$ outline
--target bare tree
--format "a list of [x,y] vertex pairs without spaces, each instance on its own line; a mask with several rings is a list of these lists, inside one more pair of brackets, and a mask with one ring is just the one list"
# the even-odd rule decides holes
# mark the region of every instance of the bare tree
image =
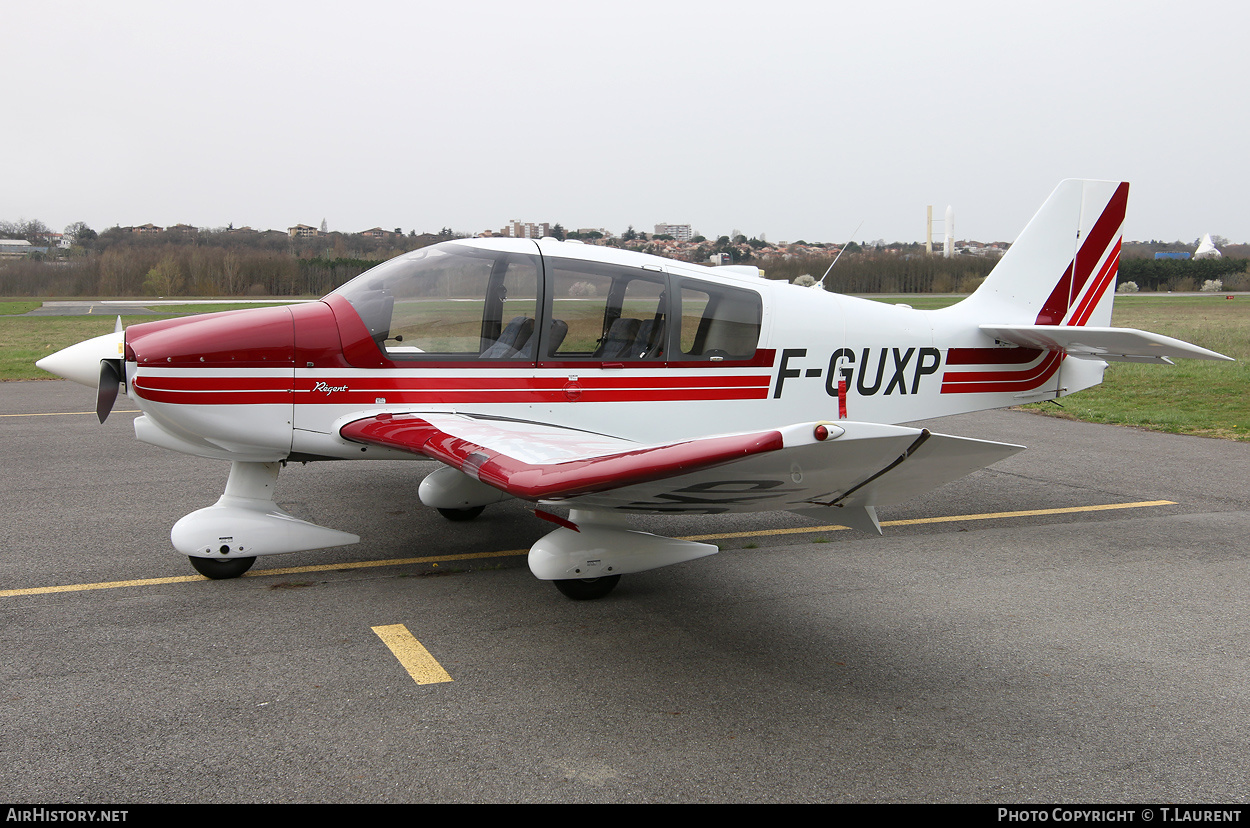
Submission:
[[176,295],[181,291],[184,279],[181,269],[176,258],[172,255],[167,255],[160,260],[156,266],[149,270],[144,283],[145,290],[158,296],[165,296]]

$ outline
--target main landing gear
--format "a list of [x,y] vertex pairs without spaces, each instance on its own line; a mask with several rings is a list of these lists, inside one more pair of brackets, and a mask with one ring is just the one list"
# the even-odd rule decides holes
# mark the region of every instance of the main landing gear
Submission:
[[479,506],[464,508],[438,508],[437,511],[446,519],[456,522],[471,521],[481,515],[485,508],[484,504]]
[[573,600],[591,600],[604,597],[614,589],[620,580],[621,575],[613,575],[596,578],[564,580],[554,580],[550,582],[562,593]]
[[190,562],[195,570],[206,577],[215,580],[237,578],[246,572],[256,560],[255,556],[229,559],[217,559],[193,556],[188,556]]
[[[546,516],[561,526],[531,546],[528,563],[532,573],[541,580],[550,580],[561,593],[574,600],[591,600],[606,596],[617,586],[621,575],[640,572],[713,554],[719,550],[713,545],[663,537],[630,529],[624,516],[607,511],[572,509],[567,520]],[[597,577],[578,577],[598,574],[603,573]]]

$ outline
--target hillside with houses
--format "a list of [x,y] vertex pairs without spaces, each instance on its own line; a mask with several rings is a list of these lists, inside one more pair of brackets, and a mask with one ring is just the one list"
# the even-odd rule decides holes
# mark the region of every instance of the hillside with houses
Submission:
[[[851,293],[964,293],[973,291],[1009,246],[1006,242],[956,241],[948,258],[918,242],[861,241],[844,244],[803,240],[774,242],[735,231],[712,239],[687,224],[656,223],[650,233],[630,227],[618,234],[602,227],[568,230],[561,224],[510,221],[500,227],[467,234],[444,227],[435,233],[377,227],[348,232],[330,230],[324,218],[318,226],[297,222],[282,230],[258,230],[248,227],[205,228],[186,224],[117,226],[98,232],[78,221],[59,234],[38,221],[0,221],[0,295],[13,296],[246,296],[323,295],[379,262],[430,244],[467,237],[552,238],[617,247],[702,265],[753,265],[764,279],[817,280],[837,261],[825,283],[828,289]],[[1192,289],[1217,279],[1228,290],[1250,288],[1245,266],[1250,246],[1230,244],[1216,236],[1224,245],[1223,257],[1186,261],[1181,254],[1199,249],[1179,242],[1125,242],[1122,254],[1121,283],[1131,276],[1140,290]]]

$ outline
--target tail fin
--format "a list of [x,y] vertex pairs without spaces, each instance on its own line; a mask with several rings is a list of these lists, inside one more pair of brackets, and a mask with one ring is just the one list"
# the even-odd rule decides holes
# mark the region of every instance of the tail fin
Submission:
[[1108,326],[1110,322],[1129,183],[1070,179],[1059,184],[977,291],[959,306],[985,321],[1029,325]]

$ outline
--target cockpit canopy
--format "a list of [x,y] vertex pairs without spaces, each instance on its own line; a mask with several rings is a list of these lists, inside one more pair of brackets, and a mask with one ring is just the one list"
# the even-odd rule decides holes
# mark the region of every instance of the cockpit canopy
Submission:
[[661,265],[634,267],[614,263],[539,255],[537,248],[478,246],[471,243],[447,242],[406,254],[373,268],[334,292],[349,301],[388,360],[399,362],[411,360],[631,361],[744,360],[753,357],[759,339],[762,317],[761,296],[752,290],[666,273]]

